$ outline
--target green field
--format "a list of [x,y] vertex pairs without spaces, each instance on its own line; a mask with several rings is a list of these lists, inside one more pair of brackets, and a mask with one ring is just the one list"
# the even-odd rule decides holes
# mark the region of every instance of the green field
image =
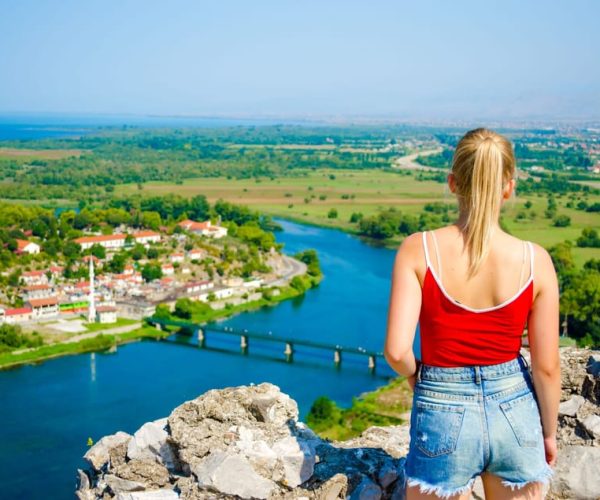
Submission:
[[[440,201],[455,205],[455,200],[447,185],[432,181],[418,181],[414,177],[377,169],[365,170],[335,170],[325,169],[316,171],[308,170],[303,172],[306,176],[296,177],[262,178],[258,181],[230,179],[224,177],[190,179],[179,185],[163,182],[147,182],[139,192],[137,185],[121,185],[116,188],[116,194],[142,193],[149,196],[176,192],[184,196],[205,195],[210,204],[220,198],[232,202],[247,205],[265,214],[290,218],[301,222],[342,229],[353,233],[357,225],[349,222],[352,212],[361,212],[366,216],[374,214],[380,209],[394,207],[406,213],[419,214],[427,202]],[[526,196],[518,195],[506,203],[503,209],[503,217],[507,227],[516,237],[533,241],[545,247],[570,239],[574,242],[585,226],[600,228],[600,214],[565,207],[567,196],[557,197],[558,213],[571,217],[571,226],[561,228],[552,226],[552,221],[543,217],[547,202],[546,197],[534,194]],[[587,260],[600,257],[600,249],[573,247],[573,255],[576,263],[579,267]],[[531,210],[537,213],[535,220],[514,221],[515,217],[528,199],[532,202]],[[326,216],[331,208],[337,208],[338,217],[331,219]],[[402,239],[398,237],[387,242],[389,247],[396,247]],[[589,203],[600,201],[600,196],[589,195]],[[342,199],[342,195],[354,195],[354,198]],[[325,195],[327,199],[319,200],[320,195]],[[305,198],[311,199],[307,204]]]

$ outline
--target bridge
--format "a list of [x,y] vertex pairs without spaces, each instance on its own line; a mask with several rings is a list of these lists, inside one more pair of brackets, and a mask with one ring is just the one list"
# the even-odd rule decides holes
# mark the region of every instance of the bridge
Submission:
[[258,332],[252,332],[214,325],[201,325],[187,321],[146,317],[143,322],[160,330],[171,328],[179,329],[177,333],[197,337],[199,347],[205,347],[208,333],[239,337],[241,350],[244,354],[248,353],[251,340],[261,342],[282,344],[282,352],[287,362],[293,362],[296,347],[301,346],[332,352],[332,360],[335,366],[339,367],[342,362],[343,353],[355,355],[366,358],[366,365],[371,373],[374,373],[377,365],[377,360],[385,357],[382,352],[370,351],[360,347],[351,347],[314,341],[313,340],[295,339],[280,337]]

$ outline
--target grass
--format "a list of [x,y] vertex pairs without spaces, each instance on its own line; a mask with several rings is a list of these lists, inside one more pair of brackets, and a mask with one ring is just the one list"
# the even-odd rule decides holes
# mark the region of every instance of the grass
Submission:
[[120,327],[127,326],[135,324],[139,324],[140,322],[139,320],[135,320],[124,318],[118,318],[115,323],[83,323],[87,330],[91,332],[96,331],[103,330],[107,330]]
[[[438,200],[453,206],[456,202],[446,185],[432,181],[417,181],[413,176],[402,175],[395,171],[383,171],[378,169],[352,170],[321,169],[297,171],[307,176],[297,177],[261,178],[259,183],[255,179],[200,178],[187,180],[176,188],[178,193],[185,196],[204,194],[211,204],[219,198],[246,205],[268,215],[282,217],[302,223],[324,227],[341,229],[356,234],[357,225],[349,222],[352,212],[361,212],[365,216],[376,214],[379,209],[395,207],[405,213],[418,215],[424,211],[424,204]],[[517,196],[507,202],[503,209],[503,216],[508,228],[516,237],[533,241],[547,248],[566,239],[575,241],[585,226],[600,227],[600,214],[565,208],[566,197],[557,197],[558,213],[568,215],[571,219],[571,225],[564,228],[552,227],[552,221],[543,217],[547,204],[547,196],[529,195],[519,195],[517,185]],[[150,182],[144,184],[142,194],[157,195],[173,192],[174,184],[165,182]],[[576,265],[581,266],[587,260],[600,257],[600,249],[581,248],[573,247],[573,255]],[[529,200],[532,204],[532,209],[538,214],[534,220],[515,221],[516,214],[524,208],[524,203]],[[116,194],[127,194],[138,193],[137,184],[116,186]],[[385,242],[385,246],[396,249],[404,238],[397,236]],[[329,219],[327,215],[330,208],[337,208],[338,217]],[[589,195],[589,203],[600,201],[600,196]],[[342,194],[355,195],[350,199],[341,199]],[[309,203],[305,203],[304,198],[314,196]],[[318,199],[325,194],[326,200]]]
[[[315,401],[307,418],[307,423],[320,437],[335,440],[345,440],[360,435],[363,431],[372,426],[400,425],[406,423],[410,417],[410,410],[412,403],[412,391],[404,377],[399,377],[391,380],[388,384],[377,389],[354,398],[350,408],[340,408],[332,401],[327,398]],[[321,407],[320,411],[316,407]]]
[[72,157],[79,157],[85,151],[78,149],[39,149],[5,148],[0,148],[0,158],[32,160],[38,159],[41,160],[54,160]]
[[113,335],[100,334],[94,337],[71,343],[58,343],[42,346],[38,348],[16,354],[10,353],[6,353],[0,354],[0,368],[8,368],[24,364],[42,361],[48,359],[60,356],[95,351],[103,351],[117,345],[139,339],[146,338],[162,338],[169,334],[157,330],[151,327],[145,326],[133,331],[120,334],[111,334]]

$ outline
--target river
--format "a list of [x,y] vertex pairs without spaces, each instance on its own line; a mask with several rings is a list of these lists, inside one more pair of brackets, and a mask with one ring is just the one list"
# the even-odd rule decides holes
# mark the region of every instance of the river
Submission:
[[[344,358],[342,369],[333,366],[331,353],[323,353],[321,358],[298,353],[293,364],[281,361],[281,348],[250,346],[250,354],[241,356],[237,338],[217,339],[209,333],[207,349],[162,342],[142,341],[120,346],[115,353],[92,353],[64,357],[0,372],[0,392],[3,403],[0,407],[0,496],[7,499],[72,498],[76,482],[76,469],[86,465],[82,459],[89,437],[96,441],[105,435],[121,430],[132,433],[145,422],[167,416],[174,407],[211,389],[267,381],[278,385],[298,402],[301,420],[305,417],[313,401],[321,395],[327,395],[343,406],[350,406],[353,397],[385,384],[394,373],[382,362],[374,375],[368,372],[366,359]],[[313,247],[319,256],[324,277],[319,286],[310,290],[303,296],[252,312],[243,313],[223,321],[224,325],[286,337],[310,339],[383,351],[390,282],[394,251],[369,245],[342,231],[305,225],[276,218],[285,230],[276,233],[277,241],[284,243],[284,252],[290,254]]]

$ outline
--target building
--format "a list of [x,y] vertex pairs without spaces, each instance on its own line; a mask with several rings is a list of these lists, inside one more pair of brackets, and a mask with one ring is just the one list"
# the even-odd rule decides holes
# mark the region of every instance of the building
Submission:
[[180,263],[184,262],[184,254],[182,253],[172,253],[170,257],[170,261],[173,263]]
[[205,252],[201,250],[197,249],[191,249],[187,254],[188,258],[191,260],[200,260],[204,258],[205,254]]
[[23,307],[21,308],[16,308],[2,309],[0,315],[0,323],[13,324],[23,323],[32,320],[32,309],[28,307]]
[[53,287],[47,284],[38,284],[34,285],[30,285],[23,288],[23,299],[25,300],[48,297],[53,295],[54,293]]
[[59,312],[58,298],[55,296],[53,297],[49,297],[37,299],[31,299],[26,302],[26,307],[30,308],[32,312],[31,315],[32,319],[46,318],[58,316]]
[[17,246],[16,253],[21,254],[25,253],[30,254],[39,254],[41,249],[40,245],[33,242],[27,240],[17,239]]
[[155,304],[144,299],[132,299],[128,300],[119,300],[116,305],[118,316],[126,318],[139,320],[154,315],[156,307]]
[[219,238],[223,237],[227,235],[227,228],[217,225],[213,225],[210,220],[202,222],[198,222],[188,219],[178,223],[178,226],[188,231],[210,237],[215,238]]
[[101,305],[96,307],[95,312],[96,313],[95,318],[96,323],[115,323],[117,320],[117,309],[115,306]]
[[149,231],[141,231],[133,233],[132,237],[133,236],[136,242],[145,245],[152,243],[159,243],[161,240],[161,235],[156,232],[147,230]]
[[22,273],[20,278],[25,285],[48,284],[48,278],[45,271],[41,270],[36,270],[34,271],[27,271]]
[[108,250],[118,250],[124,248],[125,244],[126,236],[125,234],[115,234],[111,235],[84,236],[73,240],[81,246],[82,250],[86,250],[97,244]]
[[161,265],[161,270],[164,276],[165,275],[173,275],[174,273],[174,266],[171,264],[166,263]]
[[[80,245],[83,251],[91,248],[94,244],[98,244],[109,250],[118,250],[124,247],[128,235],[123,233],[116,233],[118,234],[106,235],[86,236],[75,239],[74,241]],[[131,234],[131,236],[135,242],[146,246],[151,243],[161,242],[161,238],[160,234],[153,231],[140,231]]]

